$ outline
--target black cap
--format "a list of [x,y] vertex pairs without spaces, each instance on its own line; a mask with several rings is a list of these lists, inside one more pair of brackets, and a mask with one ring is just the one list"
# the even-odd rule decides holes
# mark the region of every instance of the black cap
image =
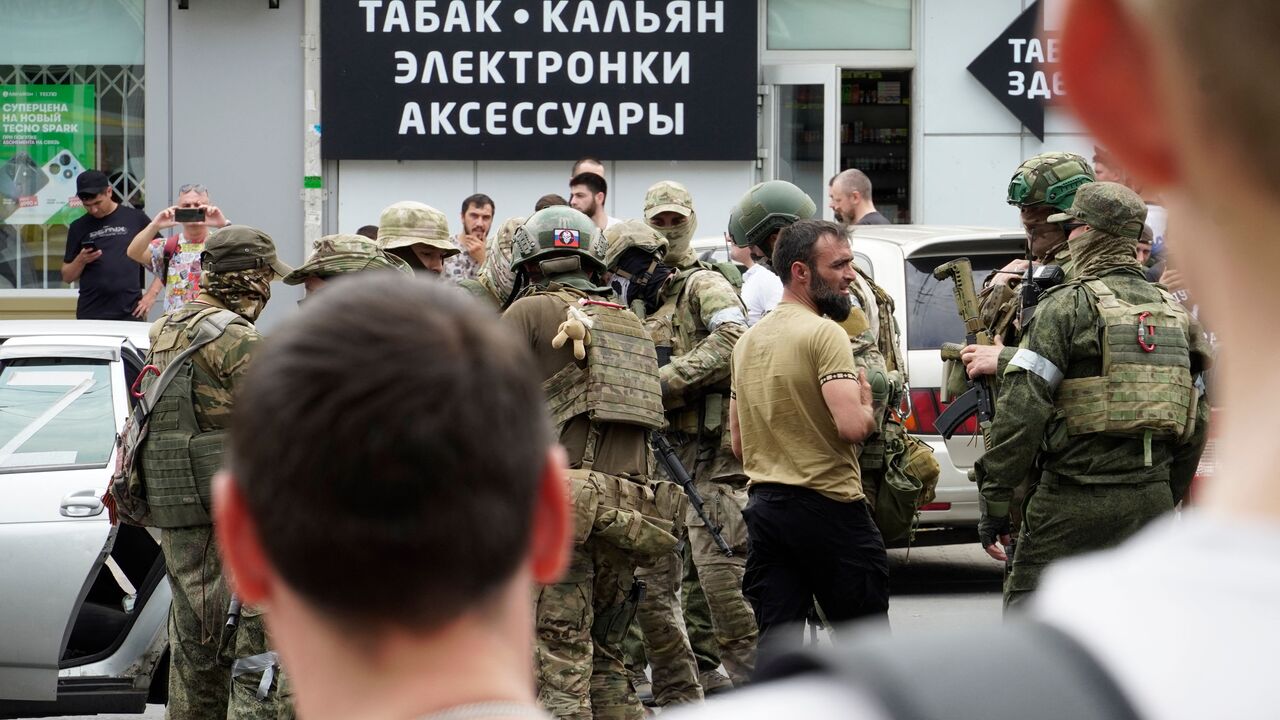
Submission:
[[106,174],[100,171],[94,170],[88,170],[81,173],[77,178],[77,194],[89,194],[98,195],[110,187],[110,183]]

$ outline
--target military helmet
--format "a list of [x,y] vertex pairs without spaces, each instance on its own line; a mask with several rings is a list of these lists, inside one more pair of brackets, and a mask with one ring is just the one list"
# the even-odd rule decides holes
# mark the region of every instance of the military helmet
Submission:
[[1064,212],[1048,216],[1047,222],[1062,222],[1074,219],[1087,225],[1096,230],[1137,242],[1142,235],[1148,210],[1146,205],[1138,194],[1124,185],[1112,182],[1096,182],[1083,187],[1075,195],[1073,205]]
[[735,245],[739,247],[748,247],[765,242],[773,232],[786,227],[800,220],[811,218],[816,213],[816,206],[812,199],[793,183],[779,180],[773,180],[754,185],[732,209],[728,225],[728,231]]
[[605,230],[604,235],[607,245],[605,260],[605,267],[611,271],[616,268],[622,255],[632,249],[637,249],[653,256],[660,263],[668,252],[669,240],[642,220],[630,220],[615,225]]
[[552,206],[536,212],[514,231],[512,242],[513,248],[511,266],[513,271],[530,261],[539,261],[570,255],[581,257],[585,270],[604,270],[606,249],[603,235],[593,221],[584,214],[568,206]]
[[1013,176],[1008,187],[1007,202],[1012,205],[1024,208],[1046,205],[1065,211],[1071,207],[1075,193],[1081,187],[1096,180],[1093,168],[1083,156],[1066,152],[1050,152],[1037,155],[1023,162]]

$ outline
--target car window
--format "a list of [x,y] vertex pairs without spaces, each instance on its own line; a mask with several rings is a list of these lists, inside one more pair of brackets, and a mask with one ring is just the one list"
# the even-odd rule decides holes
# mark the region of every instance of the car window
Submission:
[[111,386],[111,366],[109,362],[70,358],[13,359],[0,366],[0,473],[24,472],[38,469],[96,467],[105,466],[113,448],[116,429]]
[[[905,266],[907,301],[907,336],[909,350],[937,349],[945,342],[964,342],[965,330],[956,308],[953,284],[949,279],[940,281],[932,276],[934,268],[955,258],[944,256],[907,259]],[[1014,258],[1008,255],[976,255],[969,255],[973,268],[975,290],[980,291],[982,283],[991,271],[1002,267]]]

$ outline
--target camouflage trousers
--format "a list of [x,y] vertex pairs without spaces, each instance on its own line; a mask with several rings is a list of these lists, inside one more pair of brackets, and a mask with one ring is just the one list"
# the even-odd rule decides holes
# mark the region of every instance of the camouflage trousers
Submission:
[[1006,611],[1020,605],[1029,598],[1038,585],[1043,572],[1050,563],[1069,556],[1114,547],[1135,533],[1152,520],[1174,508],[1169,483],[1155,482],[1138,484],[1088,485],[1042,480],[1031,492],[1026,503],[1012,570],[1004,585],[1004,604]]
[[698,677],[698,667],[685,625],[680,596],[684,564],[682,552],[678,547],[667,554],[636,568],[636,577],[646,582],[646,596],[640,604],[626,647],[629,673],[635,675],[642,674],[646,659],[652,670],[652,684],[656,705],[660,707],[703,700],[703,692]]
[[613,545],[593,537],[574,548],[569,570],[560,582],[539,588],[536,594],[535,609],[537,639],[535,653],[537,695],[540,703],[555,718],[630,720],[643,719],[645,712],[632,688],[623,661],[622,641],[629,623],[622,624],[616,637],[593,637],[592,630],[601,614],[613,612],[624,605],[634,582],[635,564],[630,555]]
[[263,677],[262,672],[247,673],[232,679],[232,664],[234,660],[268,652],[267,634],[261,614],[253,608],[244,608],[235,633],[224,637],[230,593],[222,572],[221,560],[210,525],[162,530],[161,541],[172,597],[168,626],[170,654],[167,718],[184,720],[212,718],[289,719],[295,717],[287,685],[277,666],[264,701],[256,696]]
[[705,695],[732,688],[732,683],[718,671],[722,662],[708,603],[700,582],[686,536],[686,542],[683,551],[684,573],[681,596],[685,623],[699,671],[699,677]]

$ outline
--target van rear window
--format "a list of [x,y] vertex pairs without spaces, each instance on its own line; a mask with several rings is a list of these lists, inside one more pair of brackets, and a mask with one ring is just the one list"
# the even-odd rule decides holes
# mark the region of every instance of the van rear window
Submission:
[[[923,257],[905,261],[907,332],[909,350],[927,350],[940,348],[943,342],[964,342],[965,331],[956,307],[952,282],[948,279],[940,281],[935,279],[932,274],[934,268],[955,258],[947,256]],[[1004,266],[1016,256],[996,254],[971,254],[975,291],[980,292],[982,283],[991,271]]]

